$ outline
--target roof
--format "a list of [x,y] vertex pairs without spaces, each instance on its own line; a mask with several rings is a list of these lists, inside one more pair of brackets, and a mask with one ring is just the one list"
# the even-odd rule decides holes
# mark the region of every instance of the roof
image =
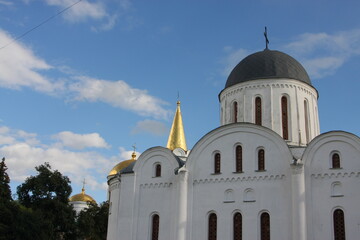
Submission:
[[226,82],[225,89],[236,84],[252,80],[263,79],[269,79],[280,78],[293,79],[301,81],[311,85],[311,81],[306,71],[302,65],[296,60],[292,57],[282,52],[273,50],[265,49],[265,50],[257,52],[248,56],[242,60],[239,64],[237,64],[230,74]]
[[69,202],[77,202],[75,201],[87,202],[96,203],[96,201],[90,196],[86,194],[85,195],[85,191],[84,188],[83,188],[81,193],[74,195],[69,198]]
[[170,132],[167,144],[167,148],[171,150],[173,150],[177,148],[181,148],[182,149],[186,152],[187,151],[187,147],[186,142],[184,130],[182,118],[180,106],[180,101],[177,101],[177,107]]
[[126,168],[133,163],[134,165],[136,160],[136,156],[135,152],[133,152],[132,157],[132,159],[126,160],[121,162],[114,166],[110,172],[109,172],[108,176],[112,176],[115,175],[122,170]]

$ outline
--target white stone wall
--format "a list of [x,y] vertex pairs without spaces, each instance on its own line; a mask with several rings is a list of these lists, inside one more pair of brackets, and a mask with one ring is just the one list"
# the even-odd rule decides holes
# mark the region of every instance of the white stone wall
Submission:
[[[262,125],[273,130],[282,136],[281,101],[281,96],[287,96],[288,100],[289,130],[289,140],[287,141],[289,145],[305,145],[320,133],[317,105],[317,101],[318,95],[316,89],[307,84],[300,81],[289,79],[266,79],[264,80],[253,80],[240,83],[225,89],[220,94],[220,102],[221,114],[220,118],[221,125],[229,124],[234,122],[233,111],[233,103],[235,100],[238,104],[238,122],[246,122],[255,123],[255,98],[259,96],[262,100]],[[308,103],[309,136],[307,140],[305,125],[304,102],[306,99]]]
[[[338,208],[343,209],[345,218],[346,239],[358,239],[360,234],[360,213],[359,209],[360,195],[360,138],[349,133],[337,131],[333,131],[320,135],[311,142],[304,154],[306,191],[308,239],[333,239],[333,211]],[[331,169],[331,154],[336,151],[340,155],[341,169]]]
[[[209,133],[196,144],[188,158],[186,166],[189,172],[189,218],[188,225],[190,237],[186,239],[206,239],[208,232],[208,215],[213,212],[217,213],[218,221],[218,239],[232,239],[233,223],[233,215],[237,210],[243,215],[243,239],[258,239],[260,229],[259,220],[261,212],[269,212],[271,220],[271,239],[291,239],[292,229],[291,211],[292,207],[291,192],[291,177],[290,164],[292,156],[285,142],[274,132],[264,127],[251,124],[230,124],[217,129]],[[235,148],[236,144],[241,144],[243,149],[243,173],[235,173]],[[259,147],[265,149],[265,172],[257,172],[257,151]],[[221,152],[221,174],[214,174],[214,159],[213,152]],[[282,229],[281,232],[275,229]]]

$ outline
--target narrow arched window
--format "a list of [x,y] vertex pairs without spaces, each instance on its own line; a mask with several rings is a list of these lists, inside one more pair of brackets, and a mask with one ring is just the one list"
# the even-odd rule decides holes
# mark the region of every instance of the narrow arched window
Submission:
[[233,117],[234,123],[236,123],[238,119],[237,120],[238,114],[238,105],[236,101],[233,103]]
[[258,170],[260,171],[264,171],[265,169],[265,153],[264,149],[260,149],[258,152]]
[[241,213],[238,212],[234,214],[233,221],[233,239],[236,240],[242,240],[242,217]]
[[306,99],[304,102],[304,110],[305,130],[306,142],[307,144],[310,140],[309,126],[309,122],[308,107],[308,103]]
[[221,167],[221,157],[220,153],[216,153],[214,157],[214,173],[220,173]]
[[340,161],[340,157],[338,153],[334,153],[332,156],[332,168],[341,168]]
[[160,177],[161,175],[161,165],[160,164],[156,164],[155,169],[155,177]]
[[260,219],[260,230],[261,240],[270,240],[270,218],[269,214],[265,212],[266,213],[262,213]]
[[255,100],[255,124],[260,125],[262,125],[262,104],[261,99],[260,97],[256,97]]
[[281,99],[281,107],[282,123],[282,127],[283,139],[288,140],[289,136],[288,135],[289,128],[288,130],[288,101],[286,97],[284,95]]
[[236,162],[236,172],[242,172],[242,148],[241,146],[237,146],[235,151],[236,159],[235,158]]
[[336,209],[333,214],[334,233],[334,240],[345,240],[345,227],[344,212],[340,209]]
[[211,213],[209,216],[208,229],[208,240],[216,240],[217,238],[217,217],[215,213]]
[[158,240],[159,232],[159,215],[155,214],[154,214],[152,218],[152,230],[151,239],[154,240]]

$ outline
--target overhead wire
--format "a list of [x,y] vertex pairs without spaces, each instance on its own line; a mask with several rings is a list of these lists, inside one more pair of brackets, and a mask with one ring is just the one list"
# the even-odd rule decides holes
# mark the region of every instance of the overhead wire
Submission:
[[63,9],[54,15],[44,20],[44,21],[32,28],[20,35],[16,37],[8,43],[0,48],[0,50],[1,50],[7,47],[25,36],[36,29],[45,24],[54,18],[68,10],[76,5],[82,1],[83,0],[80,0],[76,2]]

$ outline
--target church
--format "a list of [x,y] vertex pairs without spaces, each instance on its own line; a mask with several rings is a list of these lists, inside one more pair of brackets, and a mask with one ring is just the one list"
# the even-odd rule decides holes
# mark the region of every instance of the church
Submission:
[[137,158],[134,152],[132,159],[121,162],[112,169],[108,176],[108,196],[110,207],[107,239],[112,240],[258,240],[332,240],[360,239],[360,138],[352,133],[341,131],[332,131],[320,134],[320,125],[318,113],[318,92],[312,83],[304,67],[294,58],[283,52],[266,49],[252,54],[239,62],[229,75],[224,88],[218,95],[220,107],[220,126],[201,137],[191,150],[187,148],[179,101],[166,147],[157,146],[146,150]]

